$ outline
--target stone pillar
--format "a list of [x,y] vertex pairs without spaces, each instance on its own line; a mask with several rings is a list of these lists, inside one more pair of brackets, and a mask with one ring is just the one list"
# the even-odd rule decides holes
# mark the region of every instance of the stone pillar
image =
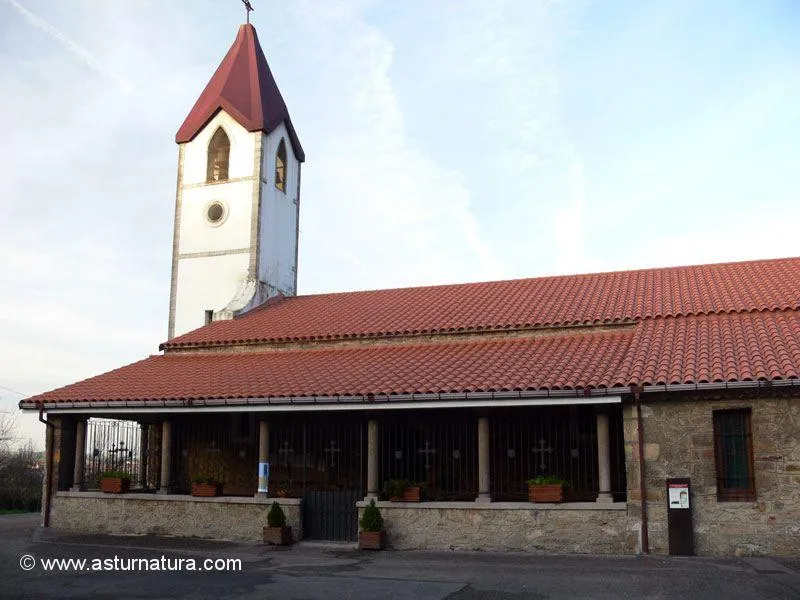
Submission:
[[75,453],[73,482],[72,491],[81,491],[85,489],[84,478],[85,453],[86,433],[86,420],[78,420],[76,424]]
[[367,487],[367,499],[377,498],[380,490],[379,481],[379,432],[377,420],[368,420],[367,428],[368,440]]
[[489,419],[481,416],[478,420],[478,479],[479,495],[475,502],[491,502],[490,483],[490,444]]
[[148,452],[147,469],[147,488],[157,491],[160,486],[161,454],[161,440],[162,428],[160,424],[152,424],[147,426],[148,432],[148,443],[147,448]]
[[149,437],[148,432],[149,425],[144,424],[140,424],[140,437],[139,460],[139,485],[143,488],[147,488],[148,446]]
[[[258,484],[260,488],[262,484],[260,464],[269,462],[269,422],[265,420],[261,420],[259,427],[259,455],[258,459],[259,463],[258,468]],[[269,494],[266,492],[262,492],[257,490],[255,496],[256,497],[266,498]]]
[[598,463],[599,485],[599,493],[596,501],[601,503],[606,502],[614,502],[611,493],[610,470],[609,416],[601,412],[597,412],[596,416],[597,422],[597,449]]
[[158,492],[160,494],[170,494],[170,476],[171,454],[171,423],[165,419],[162,423],[161,456],[161,469],[160,486]]

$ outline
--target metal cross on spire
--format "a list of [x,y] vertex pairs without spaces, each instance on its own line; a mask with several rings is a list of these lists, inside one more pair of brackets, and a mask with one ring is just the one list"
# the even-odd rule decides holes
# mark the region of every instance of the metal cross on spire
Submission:
[[250,22],[250,12],[254,11],[254,9],[252,5],[250,0],[242,0],[246,10],[246,18],[248,25]]

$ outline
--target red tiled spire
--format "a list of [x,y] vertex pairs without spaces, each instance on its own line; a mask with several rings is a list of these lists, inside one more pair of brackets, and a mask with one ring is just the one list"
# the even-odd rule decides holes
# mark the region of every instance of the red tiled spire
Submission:
[[224,58],[177,133],[176,143],[190,142],[202,128],[211,120],[218,110],[223,109],[249,131],[263,131],[268,134],[284,121],[295,153],[301,163],[306,158],[290,119],[287,108],[268,65],[254,27],[248,23],[240,26],[236,40]]

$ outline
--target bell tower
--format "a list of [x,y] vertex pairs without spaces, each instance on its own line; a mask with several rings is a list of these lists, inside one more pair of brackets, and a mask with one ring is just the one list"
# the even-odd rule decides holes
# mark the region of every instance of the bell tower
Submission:
[[305,157],[285,104],[269,68],[254,27],[248,23],[240,26],[236,39],[175,136],[179,152],[170,300],[169,339],[216,320],[227,319],[250,309],[276,294],[291,295],[296,294],[300,180],[301,165]]

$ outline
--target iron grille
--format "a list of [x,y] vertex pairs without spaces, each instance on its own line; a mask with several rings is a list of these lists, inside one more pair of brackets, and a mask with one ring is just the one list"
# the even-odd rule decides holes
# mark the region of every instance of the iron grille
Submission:
[[307,490],[329,491],[360,490],[364,487],[366,453],[363,420],[357,415],[351,416],[311,416],[304,419],[284,418],[270,421],[269,453],[270,465],[270,493],[290,497],[302,497]]
[[[596,416],[594,407],[573,406],[569,407],[540,407],[494,412],[491,418],[491,487],[493,499],[497,501],[525,501],[529,495],[526,481],[539,475],[551,475],[566,481],[565,498],[570,501],[594,501],[599,491]],[[609,435],[612,496],[616,500],[624,500],[626,495],[624,451],[620,409],[614,408],[609,413]]]
[[382,481],[399,479],[422,485],[425,497],[428,501],[447,500],[474,500],[477,495],[477,416],[473,413],[426,411],[422,414],[393,415],[391,419],[385,418],[379,421],[380,475]]
[[86,452],[84,466],[84,486],[88,489],[98,489],[101,475],[107,471],[123,471],[131,475],[131,485],[136,488],[141,482],[141,470],[143,466],[141,452],[141,428],[138,422],[117,420],[92,418],[87,421],[85,442]]
[[714,440],[718,501],[750,501],[755,499],[755,481],[753,475],[751,416],[751,409],[735,410],[713,411],[714,429]]
[[218,417],[206,416],[175,419],[172,424],[171,489],[178,493],[189,493],[193,479],[198,476],[214,479],[222,484],[222,494],[227,495],[254,495],[257,489],[257,426],[254,414],[239,413]]

